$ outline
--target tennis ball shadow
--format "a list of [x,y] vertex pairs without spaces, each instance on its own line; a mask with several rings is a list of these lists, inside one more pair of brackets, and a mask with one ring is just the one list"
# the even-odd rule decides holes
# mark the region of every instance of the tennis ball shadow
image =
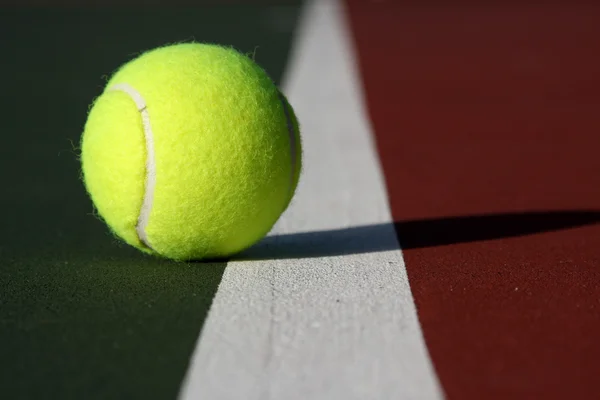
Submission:
[[402,221],[312,232],[268,236],[255,246],[240,254],[234,258],[247,260],[305,258],[333,256],[388,251],[400,248],[406,250],[515,237],[568,229],[600,223],[600,211],[592,210],[581,210],[577,211],[559,210],[557,211],[540,211],[517,213],[489,214]]

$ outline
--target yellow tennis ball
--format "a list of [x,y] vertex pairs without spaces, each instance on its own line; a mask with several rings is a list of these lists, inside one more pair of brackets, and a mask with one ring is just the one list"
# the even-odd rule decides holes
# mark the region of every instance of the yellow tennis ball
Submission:
[[248,248],[267,234],[289,204],[295,192],[301,169],[301,142],[298,122],[292,108],[265,71],[247,56],[231,48],[212,44],[184,43],[161,47],[147,51],[120,67],[109,80],[104,91],[92,104],[81,140],[81,162],[84,185],[99,215],[117,237],[144,252],[176,260],[195,260],[227,257]]

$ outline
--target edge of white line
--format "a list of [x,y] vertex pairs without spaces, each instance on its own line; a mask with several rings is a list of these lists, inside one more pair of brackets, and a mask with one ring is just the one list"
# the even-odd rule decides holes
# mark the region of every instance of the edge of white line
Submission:
[[[443,395],[425,346],[400,249],[392,222],[384,180],[362,96],[360,80],[342,4],[335,0],[313,0],[307,4],[301,19],[284,82],[284,89],[301,122],[304,152],[303,175],[293,202],[267,239],[256,247],[258,254],[266,254],[275,249],[283,258],[230,262],[227,266],[193,354],[180,393],[179,399],[243,400],[297,400],[442,399]],[[342,242],[342,252],[328,254],[328,244]],[[370,245],[384,250],[376,252],[360,250]],[[322,253],[314,253],[314,247],[322,248]],[[285,259],[285,253],[295,255]]]

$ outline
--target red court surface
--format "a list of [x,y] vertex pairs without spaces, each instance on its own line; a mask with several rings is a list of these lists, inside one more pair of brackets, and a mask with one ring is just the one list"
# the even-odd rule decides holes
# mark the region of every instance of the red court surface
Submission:
[[[542,213],[538,219],[548,224],[562,212],[600,209],[600,6],[573,2],[534,5],[522,2],[455,3],[451,6],[430,3],[349,1],[349,13],[367,97],[367,103],[384,169],[394,218],[398,221],[417,219],[518,213],[498,227],[495,218],[476,217],[482,239],[453,245],[407,246],[404,252],[408,273],[428,349],[448,399],[584,399],[597,392],[600,363],[600,289],[600,225],[493,238],[495,228],[516,232],[531,230],[531,212]],[[459,222],[453,234],[461,235]],[[403,233],[400,223],[398,233],[402,243]]]

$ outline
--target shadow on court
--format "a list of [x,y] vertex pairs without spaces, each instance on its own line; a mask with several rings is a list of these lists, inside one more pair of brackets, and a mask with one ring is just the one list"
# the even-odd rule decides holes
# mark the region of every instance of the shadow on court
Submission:
[[238,258],[245,259],[277,259],[319,257],[388,251],[398,249],[398,239],[403,250],[414,249],[517,237],[573,228],[600,223],[600,211],[590,210],[578,211],[548,211],[462,216],[431,219],[402,221],[391,223],[369,225],[340,229],[284,235],[276,235],[268,237],[254,247],[241,254]]

